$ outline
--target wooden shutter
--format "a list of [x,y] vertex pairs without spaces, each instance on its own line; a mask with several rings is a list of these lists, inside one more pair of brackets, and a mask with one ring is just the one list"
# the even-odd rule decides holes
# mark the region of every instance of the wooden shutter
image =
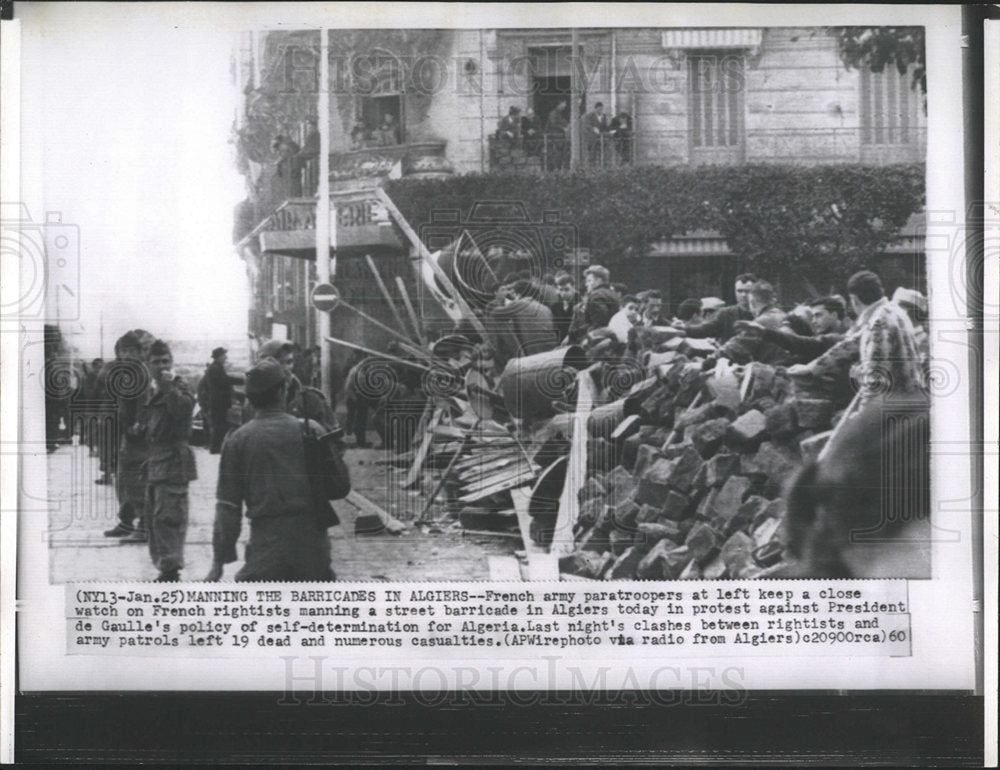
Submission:
[[692,162],[737,162],[741,160],[744,143],[744,60],[741,54],[726,53],[722,54],[697,54],[688,56],[689,112],[689,131]]

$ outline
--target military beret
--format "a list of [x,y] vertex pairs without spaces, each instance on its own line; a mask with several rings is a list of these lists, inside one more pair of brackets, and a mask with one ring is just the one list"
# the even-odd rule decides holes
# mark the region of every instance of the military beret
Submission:
[[249,395],[263,393],[284,382],[284,371],[280,364],[273,358],[268,357],[261,360],[246,372],[245,392]]

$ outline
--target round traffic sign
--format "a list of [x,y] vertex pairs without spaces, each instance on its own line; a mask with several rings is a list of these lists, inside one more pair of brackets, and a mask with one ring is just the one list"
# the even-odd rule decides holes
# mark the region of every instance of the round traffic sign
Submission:
[[323,312],[331,312],[340,302],[340,295],[339,291],[334,285],[327,283],[320,283],[314,287],[311,293],[311,302],[316,309]]

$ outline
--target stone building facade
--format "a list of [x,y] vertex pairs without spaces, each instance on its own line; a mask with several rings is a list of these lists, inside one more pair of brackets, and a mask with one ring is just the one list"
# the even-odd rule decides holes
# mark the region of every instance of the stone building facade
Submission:
[[[573,33],[567,29],[343,30],[330,31],[331,191],[372,188],[388,178],[508,171],[543,174],[559,152],[569,154],[545,128],[554,109],[577,92],[581,117],[602,103],[608,119],[628,113],[629,143],[615,145],[605,136],[595,149],[581,139],[578,163],[675,165],[781,163],[809,165],[921,163],[927,150],[923,94],[892,66],[879,73],[844,67],[833,31],[817,28],[613,28],[577,30],[577,65],[571,56]],[[275,229],[310,230],[318,163],[315,124],[319,34],[317,30],[246,33],[233,58],[233,80],[246,97],[235,123],[239,162],[247,181],[247,198],[236,213],[235,241],[248,266],[252,293],[250,333],[270,337],[276,327],[292,338],[312,345],[313,317],[306,298],[315,277],[315,254],[262,247],[261,233]],[[706,288],[725,288],[733,261],[724,240],[707,235],[651,246],[644,273],[686,275],[703,262]],[[534,112],[541,136],[505,149],[497,137],[498,123],[514,108]],[[923,243],[913,238],[912,261],[919,262]],[[404,263],[408,244],[399,244]]]

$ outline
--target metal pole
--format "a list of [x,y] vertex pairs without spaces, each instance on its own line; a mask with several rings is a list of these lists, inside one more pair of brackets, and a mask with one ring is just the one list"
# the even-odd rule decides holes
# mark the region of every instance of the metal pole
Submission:
[[570,139],[571,143],[570,168],[575,169],[579,167],[580,145],[580,113],[579,104],[578,39],[578,29],[573,27],[571,42],[571,93],[570,116]]
[[[334,234],[331,228],[332,221],[330,209],[329,172],[330,129],[328,37],[329,32],[326,28],[321,28],[319,76],[317,102],[317,127],[320,135],[319,176],[317,188],[316,231],[316,246],[317,278],[319,283],[329,283],[332,279],[335,266],[330,256],[330,249]],[[330,334],[330,314],[318,311],[315,315],[317,326],[317,338],[321,343],[320,365],[321,369],[321,391],[329,398],[331,384],[330,379],[331,350],[326,341]]]
[[611,30],[611,58],[610,63],[611,85],[611,105],[612,119],[618,115],[617,88],[616,46],[616,31],[613,27]]

